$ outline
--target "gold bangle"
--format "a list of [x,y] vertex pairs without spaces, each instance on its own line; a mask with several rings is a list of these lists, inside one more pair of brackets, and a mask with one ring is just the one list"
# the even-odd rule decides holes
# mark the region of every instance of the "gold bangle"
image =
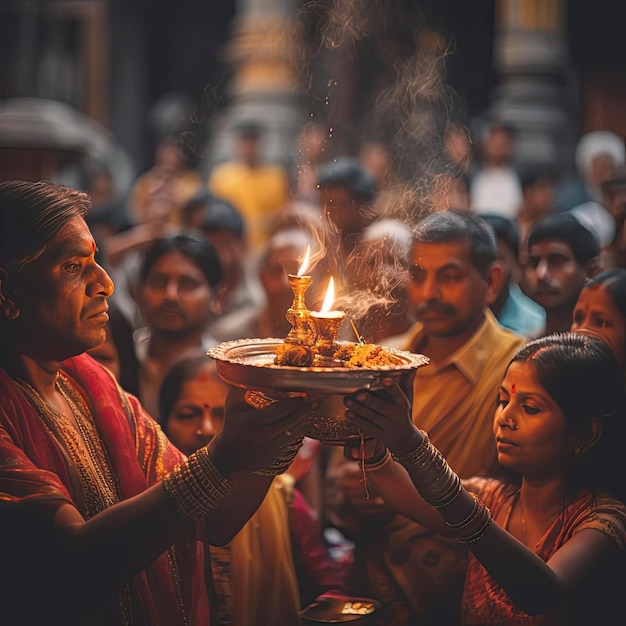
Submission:
[[473,498],[473,507],[471,511],[468,516],[459,522],[455,523],[451,523],[447,521],[445,521],[447,527],[453,530],[459,530],[464,528],[470,525],[473,521],[478,511],[480,504],[477,497],[472,493],[470,492]]
[[473,543],[481,539],[490,527],[492,520],[489,508],[479,502],[479,505],[473,519],[469,525],[470,531],[466,534],[456,536],[456,540],[461,543],[468,544]]
[[234,484],[222,476],[219,471],[214,465],[208,451],[207,447],[203,447],[189,457],[187,461],[176,466],[172,472],[162,480],[162,484],[167,494],[172,498],[180,512],[186,517],[197,522],[202,522],[224,497],[234,489]]
[[396,459],[406,468],[412,481],[424,499],[430,504],[438,509],[446,507],[457,498],[462,488],[459,477],[454,473],[441,454],[430,442],[426,433],[421,431],[424,438],[414,450]]

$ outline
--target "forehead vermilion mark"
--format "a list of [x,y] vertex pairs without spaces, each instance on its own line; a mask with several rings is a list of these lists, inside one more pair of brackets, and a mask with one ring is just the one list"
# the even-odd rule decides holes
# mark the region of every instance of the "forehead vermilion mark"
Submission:
[[512,384],[511,391],[512,394],[515,394],[516,392],[516,385],[514,384]]
[[201,382],[207,382],[210,378],[210,374],[209,374],[205,372],[201,372],[198,376],[198,381]]

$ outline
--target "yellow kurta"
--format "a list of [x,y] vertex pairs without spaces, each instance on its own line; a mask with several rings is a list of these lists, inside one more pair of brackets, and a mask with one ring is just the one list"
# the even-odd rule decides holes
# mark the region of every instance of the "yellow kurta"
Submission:
[[252,168],[243,163],[233,162],[226,162],[215,167],[210,176],[208,186],[212,193],[232,203],[242,215],[246,228],[248,243],[252,251],[258,251],[267,239],[272,218],[286,205],[288,198],[288,178],[285,169],[276,165],[262,165]]
[[[413,420],[416,425],[427,432],[432,442],[443,454],[453,470],[462,477],[481,475],[492,475],[496,464],[496,450],[492,427],[498,390],[506,368],[513,356],[525,342],[524,338],[518,336],[500,327],[492,313],[487,311],[483,323],[471,339],[443,363],[433,364],[419,368],[415,377],[413,407]],[[404,349],[412,351],[419,344],[422,334],[421,325],[416,325],[408,334]]]

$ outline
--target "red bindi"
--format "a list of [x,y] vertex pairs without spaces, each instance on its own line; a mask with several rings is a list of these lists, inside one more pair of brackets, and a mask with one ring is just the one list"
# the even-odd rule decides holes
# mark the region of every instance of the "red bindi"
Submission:
[[515,394],[516,390],[516,388],[515,384],[512,384],[511,391],[512,394]]

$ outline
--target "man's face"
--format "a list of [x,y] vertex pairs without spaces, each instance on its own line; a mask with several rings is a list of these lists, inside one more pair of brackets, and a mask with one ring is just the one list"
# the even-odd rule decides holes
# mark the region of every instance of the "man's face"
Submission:
[[222,284],[230,291],[237,287],[242,278],[243,272],[243,263],[245,255],[245,245],[241,238],[237,237],[234,233],[228,230],[210,230],[203,233],[208,241],[215,247],[222,266],[223,274]]
[[176,336],[185,336],[190,333],[203,330],[213,311],[213,296],[206,278],[200,267],[185,255],[178,252],[169,252],[162,255],[151,267],[146,278],[139,291],[139,304],[142,315],[148,327],[153,331]]
[[485,308],[488,304],[488,279],[482,276],[472,264],[468,241],[446,243],[419,243],[413,245],[409,270],[409,296],[415,318],[422,323],[427,334],[434,337],[451,337],[467,332],[473,332],[483,318]]
[[578,264],[568,243],[558,239],[546,239],[531,246],[524,269],[524,274],[529,296],[547,310],[565,307],[573,307],[583,287],[589,271],[589,266],[582,266]]
[[106,298],[113,293],[113,283],[107,274],[95,261],[96,244],[84,220],[77,216],[65,225],[53,243],[27,271],[28,278],[19,286],[16,298],[20,311],[16,326],[15,342],[20,350],[32,357],[47,360],[61,360],[74,356],[99,345],[106,339],[106,326],[108,319]]

